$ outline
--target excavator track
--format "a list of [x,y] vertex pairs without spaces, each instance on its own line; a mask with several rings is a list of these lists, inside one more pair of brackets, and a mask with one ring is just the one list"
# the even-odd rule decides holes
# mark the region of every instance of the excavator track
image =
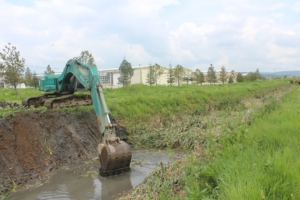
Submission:
[[29,107],[33,106],[35,107],[44,106],[48,108],[48,109],[52,109],[70,107],[82,106],[93,105],[91,95],[87,94],[83,94],[77,95],[79,94],[73,95],[75,94],[65,95],[61,96],[53,94],[47,94],[43,95],[34,97],[30,97],[23,99],[22,104],[24,106]]
[[33,107],[31,106],[37,107],[42,106],[44,105],[44,101],[48,98],[47,97],[46,95],[40,95],[42,96],[28,97],[22,100],[22,105],[26,107]]
[[70,107],[83,106],[92,105],[92,102],[91,95],[83,94],[85,95],[66,95],[59,97],[47,99],[43,105],[49,109],[63,108]]

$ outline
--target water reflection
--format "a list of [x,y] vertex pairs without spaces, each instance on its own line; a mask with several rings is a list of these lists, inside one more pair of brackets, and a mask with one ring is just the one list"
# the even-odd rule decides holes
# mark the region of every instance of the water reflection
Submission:
[[59,200],[75,200],[79,199],[82,200],[86,199],[105,200],[115,199],[121,196],[125,192],[131,190],[143,181],[146,175],[153,171],[159,162],[167,163],[171,161],[166,153],[158,151],[140,150],[136,150],[132,152],[133,154],[133,159],[131,169],[131,171],[116,176],[104,177],[96,176],[96,178],[83,176],[89,171],[94,173],[98,171],[99,164],[96,161],[88,170],[84,166],[69,170],[58,170],[51,178],[48,182],[39,187],[16,192],[8,196],[8,199],[20,199],[29,200],[33,199],[46,200],[50,199]]
[[[121,196],[121,194],[132,189],[133,189],[130,177],[131,173],[132,172],[128,172],[117,176],[109,177],[105,178],[101,177],[94,179],[94,184],[95,182],[99,183],[101,191],[101,196],[103,200],[109,199],[113,199]],[[98,188],[95,187],[95,192]]]

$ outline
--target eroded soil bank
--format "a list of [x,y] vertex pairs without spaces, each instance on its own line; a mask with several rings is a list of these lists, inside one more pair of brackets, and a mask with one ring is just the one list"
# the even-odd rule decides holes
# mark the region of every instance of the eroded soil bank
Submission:
[[91,159],[97,157],[97,152],[96,148],[101,136],[97,126],[96,118],[94,112],[88,112],[81,116],[59,111],[29,111],[16,113],[8,117],[0,119],[0,194],[6,192],[15,185],[20,185],[45,176],[51,171],[62,166],[67,163],[78,163],[79,161]]

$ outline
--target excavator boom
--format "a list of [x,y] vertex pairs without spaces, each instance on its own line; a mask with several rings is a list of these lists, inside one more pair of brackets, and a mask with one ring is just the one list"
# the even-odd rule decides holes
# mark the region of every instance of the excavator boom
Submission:
[[[88,66],[76,59],[70,59],[67,63],[61,75],[47,75],[40,80],[39,89],[49,93],[36,97],[30,97],[23,100],[23,105],[30,106],[38,106],[43,105],[49,108],[57,108],[81,105],[89,105],[93,104],[97,119],[98,126],[102,135],[101,142],[99,143],[97,148],[100,159],[100,175],[106,176],[123,172],[130,170],[131,155],[131,150],[130,146],[119,138],[116,134],[115,128],[117,125],[111,123],[109,115],[110,113],[105,100],[97,69],[96,67]],[[90,91],[91,95],[79,95],[75,96],[73,93],[78,91],[80,89]]]

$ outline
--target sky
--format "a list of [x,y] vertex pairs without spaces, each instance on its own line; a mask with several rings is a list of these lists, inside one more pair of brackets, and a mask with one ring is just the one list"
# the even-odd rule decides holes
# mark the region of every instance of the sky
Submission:
[[211,63],[217,71],[224,65],[227,71],[234,70],[238,72],[249,72],[257,69],[261,72],[300,70],[300,1],[286,0],[212,0],[208,1],[196,0],[74,0],[44,0],[33,1],[29,0],[0,0],[0,51],[9,43],[15,46],[25,60],[25,66],[38,73],[43,73],[48,65],[57,72],[61,72],[69,59],[79,56],[81,52],[86,50],[92,53],[99,69],[118,68],[124,58],[133,66],[155,64],[167,67],[171,64],[174,68],[178,64],[193,71],[197,68],[206,72]]

